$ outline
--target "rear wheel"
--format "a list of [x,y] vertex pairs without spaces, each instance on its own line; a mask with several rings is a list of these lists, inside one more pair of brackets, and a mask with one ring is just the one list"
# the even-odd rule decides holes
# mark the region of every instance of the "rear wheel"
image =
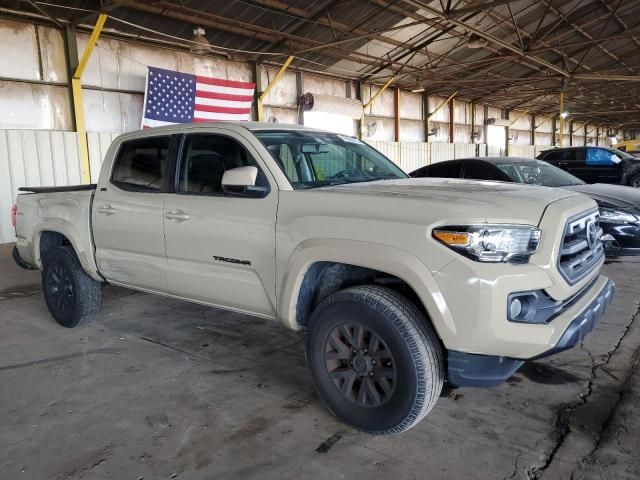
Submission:
[[381,435],[399,433],[417,424],[432,408],[440,395],[444,379],[444,369],[441,346],[434,330],[414,304],[392,290],[377,286],[362,286],[345,289],[326,298],[316,309],[310,319],[307,342],[307,357],[317,391],[325,404],[339,419],[360,430]]
[[51,249],[43,260],[42,284],[45,300],[50,313],[60,325],[69,328],[85,325],[96,319],[101,309],[102,297],[102,285],[87,274],[82,267],[73,250],[70,246],[62,246]]

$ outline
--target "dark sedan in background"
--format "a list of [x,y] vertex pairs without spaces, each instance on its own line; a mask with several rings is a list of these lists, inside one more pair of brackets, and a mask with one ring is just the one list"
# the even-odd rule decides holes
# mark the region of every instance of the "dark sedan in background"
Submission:
[[604,147],[587,146],[589,147],[573,147],[555,148],[541,152],[536,158],[545,161],[575,176],[588,183],[601,183],[627,185],[640,189],[640,159],[617,149]]
[[411,177],[438,177],[513,182],[563,188],[584,194],[594,199],[600,207],[600,222],[605,235],[603,239],[607,248],[607,255],[640,255],[640,190],[626,186],[601,184],[590,185],[572,175],[541,160],[512,157],[479,157],[474,158],[445,161],[423,167],[411,173]]

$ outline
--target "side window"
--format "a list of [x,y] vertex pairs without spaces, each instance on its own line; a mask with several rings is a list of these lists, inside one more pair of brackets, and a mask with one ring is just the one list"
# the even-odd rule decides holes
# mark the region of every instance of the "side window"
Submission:
[[162,192],[167,166],[167,159],[171,137],[163,136],[161,137],[151,137],[124,142],[119,149],[112,171],[111,182],[123,190],[146,192]]
[[455,161],[451,162],[447,161],[448,162],[436,163],[431,165],[429,171],[429,177],[455,178],[460,178],[461,170],[461,161]]
[[549,152],[543,157],[542,158],[543,160],[549,162],[559,161],[568,159],[567,152],[568,151],[562,150],[553,150]]
[[187,136],[184,142],[179,170],[178,192],[190,194],[213,195],[223,193],[222,178],[226,170],[246,166],[255,166],[258,170],[258,175],[256,179],[256,187],[268,187],[268,181],[256,162],[246,149],[238,142],[228,137],[208,134],[193,134]]
[[596,148],[588,148],[587,153],[586,164],[592,166],[613,166],[620,162],[620,158],[608,150]]
[[410,174],[412,177],[417,178],[429,177],[430,175],[430,166],[427,166],[419,168]]
[[464,178],[468,179],[487,180],[508,180],[504,174],[497,169],[494,165],[481,161],[465,161]]

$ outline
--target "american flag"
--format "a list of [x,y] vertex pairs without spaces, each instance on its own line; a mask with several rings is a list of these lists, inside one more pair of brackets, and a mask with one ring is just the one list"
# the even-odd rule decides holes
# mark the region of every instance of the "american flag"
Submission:
[[221,79],[184,73],[153,67],[148,67],[142,127],[146,128],[173,124],[224,120],[245,121],[250,119],[251,108],[255,86],[254,83]]

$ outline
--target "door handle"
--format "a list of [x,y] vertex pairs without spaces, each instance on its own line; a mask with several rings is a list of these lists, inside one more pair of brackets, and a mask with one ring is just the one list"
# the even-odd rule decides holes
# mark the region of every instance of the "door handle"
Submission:
[[104,214],[107,215],[112,215],[116,213],[116,209],[114,208],[110,205],[104,205],[98,208],[98,213]]
[[165,218],[169,220],[172,220],[178,222],[186,221],[190,219],[190,216],[182,211],[183,210],[173,210],[175,211],[170,211],[166,213],[165,214]]

